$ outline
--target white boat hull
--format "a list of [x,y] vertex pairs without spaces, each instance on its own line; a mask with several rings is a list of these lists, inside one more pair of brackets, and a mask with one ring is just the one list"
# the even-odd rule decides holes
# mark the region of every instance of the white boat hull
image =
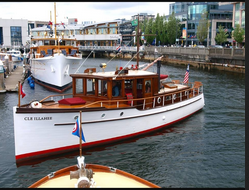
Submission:
[[[109,143],[129,138],[156,130],[181,120],[191,115],[204,107],[204,94],[200,94],[190,99],[166,106],[145,110],[137,110],[136,108],[124,109],[119,109],[91,111],[82,111],[82,128],[86,142],[83,142],[82,147],[90,147]],[[49,155],[72,151],[73,149],[78,150],[79,144],[79,138],[71,134],[76,120],[75,117],[79,116],[79,112],[44,113],[37,109],[36,113],[17,113],[17,107],[13,107],[14,121],[15,145],[15,154],[17,162]],[[37,142],[35,146],[33,142]]]
[[20,56],[12,56],[12,61],[15,62],[22,61],[22,57]]
[[54,54],[54,57],[50,56],[41,58],[38,58],[32,59],[31,64],[31,69],[32,75],[35,79],[45,83],[60,88],[69,84],[72,82],[72,77],[71,79],[70,74],[75,73],[79,66],[82,61],[82,58],[77,57],[65,56],[62,54]]

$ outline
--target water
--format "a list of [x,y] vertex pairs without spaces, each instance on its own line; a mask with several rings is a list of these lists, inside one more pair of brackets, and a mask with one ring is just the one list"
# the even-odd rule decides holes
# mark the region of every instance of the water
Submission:
[[[171,128],[164,129],[149,135],[120,143],[90,150],[83,150],[83,154],[87,163],[100,164],[114,167],[129,172],[152,182],[164,188],[245,188],[245,74],[233,73],[215,70],[209,71],[190,67],[190,82],[197,80],[202,82],[204,86],[205,106],[203,109],[185,120],[173,125]],[[1,141],[0,146],[0,187],[5,188],[15,188],[13,187],[25,188],[46,175],[67,166],[76,164],[76,158],[79,152],[56,157],[39,162],[17,167],[15,162],[14,147],[14,136],[12,107],[18,104],[18,97],[17,93],[5,93],[0,95],[0,107],[1,111],[0,118],[1,122],[0,129],[0,137]],[[25,98],[21,99],[22,104],[30,102],[33,99],[41,99],[52,93],[37,84],[36,83],[34,91],[29,87],[26,80],[23,87],[26,94]],[[176,65],[162,65],[161,74],[168,74],[171,79],[183,80],[186,69],[186,66]],[[110,64],[108,59],[91,58],[83,65],[86,67],[98,67],[100,63],[108,63],[106,70],[110,70],[118,65],[124,67],[127,61],[114,59]],[[149,69],[156,72],[156,66]],[[136,64],[136,62],[130,62],[130,64]],[[71,92],[70,88],[66,93]],[[140,65],[145,64],[140,61]]]

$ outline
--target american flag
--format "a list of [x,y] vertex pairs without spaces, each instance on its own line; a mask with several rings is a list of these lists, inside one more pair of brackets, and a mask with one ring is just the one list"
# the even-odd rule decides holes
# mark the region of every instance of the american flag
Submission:
[[189,78],[189,63],[187,67],[187,68],[183,82],[184,84],[188,82]]

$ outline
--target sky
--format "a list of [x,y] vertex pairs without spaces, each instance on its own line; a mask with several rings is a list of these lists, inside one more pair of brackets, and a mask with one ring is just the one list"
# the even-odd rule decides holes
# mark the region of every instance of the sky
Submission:
[[[66,17],[71,18],[77,18],[79,25],[83,21],[97,21],[95,22],[110,21],[116,19],[123,19],[130,20],[132,15],[133,16],[141,13],[145,13],[157,16],[157,12],[161,16],[169,14],[169,4],[173,3],[175,2],[143,2],[139,1],[135,2],[119,2],[121,1],[113,2],[114,1],[106,2],[101,1],[97,2],[56,2],[56,15],[57,13],[56,22],[59,23],[61,22],[66,23],[67,21]],[[52,21],[54,21],[54,2],[0,2],[0,19],[26,19],[30,21],[50,21],[50,11],[52,15]]]

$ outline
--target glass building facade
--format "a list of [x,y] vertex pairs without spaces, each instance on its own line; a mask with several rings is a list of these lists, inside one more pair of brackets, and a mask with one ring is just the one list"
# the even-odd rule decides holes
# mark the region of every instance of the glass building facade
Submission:
[[[175,13],[175,17],[179,19],[182,24],[182,28],[186,28],[187,32],[187,33],[186,39],[184,39],[184,44],[187,45],[194,45],[194,44],[198,45],[199,43],[198,39],[197,38],[197,28],[202,17],[201,17],[204,12],[206,12],[209,14],[207,15],[210,25],[209,32],[208,37],[209,35],[209,39],[206,39],[203,43],[206,47],[208,42],[209,45],[211,45],[211,38],[213,38],[214,39],[220,25],[224,26],[224,30],[225,28],[229,35],[228,39],[231,35],[232,23],[233,6],[232,4],[220,5],[219,6],[219,2],[178,2],[170,4],[169,12],[170,14]],[[215,26],[211,26],[213,22]],[[166,16],[167,20],[168,16]]]
[[14,46],[18,46],[22,45],[22,30],[21,26],[12,26],[10,27],[11,41],[11,45]]

